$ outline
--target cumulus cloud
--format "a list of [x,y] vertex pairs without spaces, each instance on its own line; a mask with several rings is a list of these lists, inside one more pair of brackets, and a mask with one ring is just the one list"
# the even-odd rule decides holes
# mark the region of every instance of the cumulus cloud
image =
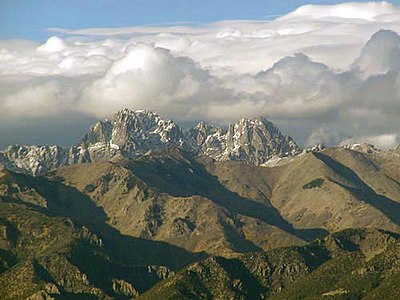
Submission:
[[236,72],[243,73],[256,73],[271,67],[275,62],[284,57],[300,52],[308,56],[313,60],[323,63],[332,68],[346,69],[358,56],[363,46],[370,36],[382,28],[400,32],[400,9],[389,2],[382,1],[378,2],[360,3],[352,2],[335,5],[305,5],[288,14],[273,20],[260,20],[222,21],[210,24],[199,25],[181,24],[169,26],[156,26],[121,28],[97,28],[74,30],[57,29],[57,32],[70,35],[122,39],[131,39],[148,43],[154,43],[158,46],[165,47],[182,56],[188,56],[219,74]]
[[164,111],[169,107],[174,107],[178,110],[180,106],[196,105],[191,100],[193,96],[199,94],[199,89],[207,89],[206,85],[210,75],[190,58],[173,56],[168,49],[155,47],[143,44],[135,44],[127,47],[122,57],[114,61],[103,76],[95,81],[83,91],[83,108],[100,116],[103,116],[115,110],[115,107],[145,107],[151,109],[160,109]]
[[67,113],[99,118],[108,117],[119,109],[126,107],[133,109],[153,109],[179,122],[203,119],[218,122],[229,122],[241,117],[261,115],[267,116],[306,146],[320,142],[331,145],[347,142],[373,142],[380,147],[391,147],[398,143],[400,123],[400,47],[400,8],[384,1],[365,3],[347,3],[329,6],[307,5],[274,20],[240,21],[224,21],[198,26],[182,25],[125,28],[68,30],[58,29],[65,37],[50,37],[43,45],[30,41],[0,41],[0,126],[13,123],[16,118],[53,118]]
[[352,66],[356,69],[366,78],[367,78],[373,75],[385,74],[390,71],[399,69],[400,63],[400,52],[398,35],[394,32],[389,30],[381,30],[374,34],[362,50],[360,55]]
[[335,5],[305,5],[281,18],[283,20],[289,20],[299,18],[324,19],[338,18],[343,19],[375,20],[395,14],[398,12],[398,8],[386,1],[379,2],[359,3],[356,2],[346,3]]
[[363,136],[356,138],[352,138],[344,140],[339,144],[341,145],[345,145],[357,143],[366,143],[371,144],[379,148],[384,149],[388,149],[395,148],[399,143],[398,134],[396,133],[393,133],[389,134],[385,134],[373,136]]

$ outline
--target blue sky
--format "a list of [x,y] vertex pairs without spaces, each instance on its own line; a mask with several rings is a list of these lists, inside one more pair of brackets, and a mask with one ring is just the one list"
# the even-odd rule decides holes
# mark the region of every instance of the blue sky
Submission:
[[[55,27],[74,29],[94,27],[119,27],[185,21],[198,22],[203,23],[231,19],[260,19],[275,15],[284,14],[302,5],[311,3],[318,4],[332,4],[346,2],[335,0],[296,1],[258,0],[237,1],[218,0],[129,0],[18,0],[0,0],[0,39],[22,38],[43,41],[53,33],[47,31],[46,28]],[[396,5],[400,5],[400,0],[390,1]]]

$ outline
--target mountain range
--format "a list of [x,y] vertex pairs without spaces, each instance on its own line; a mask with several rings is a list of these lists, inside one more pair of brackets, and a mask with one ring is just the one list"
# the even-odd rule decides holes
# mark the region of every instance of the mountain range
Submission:
[[400,149],[380,150],[370,145],[361,144],[325,148],[321,145],[301,150],[293,139],[282,134],[276,126],[264,118],[245,119],[224,128],[202,122],[187,131],[149,111],[131,111],[125,109],[117,113],[112,120],[97,121],[77,145],[67,149],[56,146],[30,146],[12,145],[0,153],[0,299],[7,299],[238,299],[375,299],[382,296],[388,299],[398,299],[400,292],[397,282],[400,277]]
[[194,153],[211,157],[219,161],[226,160],[238,160],[254,165],[259,165],[266,162],[273,156],[284,157],[291,157],[301,153],[300,149],[291,137],[282,134],[276,126],[264,118],[260,117],[255,119],[242,119],[236,123],[224,128],[202,122],[185,132],[171,120],[164,119],[154,112],[143,110],[133,111],[125,109],[116,113],[112,120],[100,121],[92,125],[87,133],[78,144],[68,149],[62,148],[56,145],[50,146],[37,146],[12,145],[0,152],[0,162],[17,171],[25,171],[35,176],[44,174],[48,171],[62,166],[80,163],[109,160],[121,156],[128,158],[140,157],[151,151],[156,151],[171,148],[179,148]]

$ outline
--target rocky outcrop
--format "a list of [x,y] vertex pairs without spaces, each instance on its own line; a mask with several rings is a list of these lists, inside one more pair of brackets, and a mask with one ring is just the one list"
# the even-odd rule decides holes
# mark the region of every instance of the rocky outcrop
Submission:
[[68,150],[62,148],[56,145],[52,146],[39,146],[35,145],[31,146],[17,145],[11,145],[1,152],[0,153],[0,161],[7,167],[19,171],[29,171],[32,175],[36,176],[44,173],[51,169],[54,169],[69,163],[69,157]]
[[65,149],[58,146],[36,146],[12,145],[0,153],[0,161],[12,170],[27,172],[35,176],[44,174],[50,170],[67,165],[104,160],[110,160],[116,157],[134,158],[144,155],[150,151],[158,151],[170,148],[180,148],[198,154],[208,156],[218,161],[235,160],[245,162],[252,165],[261,165],[273,157],[293,157],[300,153],[300,149],[292,138],[282,134],[276,126],[264,118],[244,119],[225,128],[216,126],[202,122],[193,128],[184,133],[180,127],[170,120],[162,118],[154,112],[143,110],[133,111],[125,109],[116,113],[112,120],[107,120],[100,121],[91,126],[88,132],[79,143],[69,149]]
[[118,112],[112,120],[99,121],[90,127],[89,131],[82,140],[79,147],[83,149],[80,160],[86,160],[86,156],[91,161],[109,159],[117,155],[121,155],[125,157],[131,158],[143,155],[151,150],[160,150],[165,148],[178,147],[186,147],[184,136],[180,128],[172,121],[167,119],[163,119],[153,112],[144,110],[134,111],[125,109]]
[[189,136],[195,141],[200,148],[200,152],[219,161],[234,160],[243,161],[249,164],[256,165],[263,164],[274,156],[283,157],[290,157],[298,155],[301,151],[293,139],[289,136],[283,135],[277,126],[262,117],[252,119],[242,119],[238,122],[234,124],[230,124],[227,129],[217,127],[201,122],[189,132]]

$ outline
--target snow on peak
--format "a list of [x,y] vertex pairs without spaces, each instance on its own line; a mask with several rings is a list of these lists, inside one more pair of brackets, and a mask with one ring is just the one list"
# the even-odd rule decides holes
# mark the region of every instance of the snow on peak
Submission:
[[122,109],[115,114],[112,120],[99,121],[92,125],[79,144],[67,150],[57,146],[28,146],[12,145],[0,154],[0,162],[4,162],[16,170],[25,170],[36,176],[63,165],[102,160],[108,160],[120,156],[131,158],[145,155],[152,152],[170,148],[181,148],[196,154],[208,156],[218,160],[234,160],[243,161],[249,164],[259,165],[264,163],[273,157],[292,157],[300,153],[300,149],[290,137],[283,135],[276,126],[264,118],[243,118],[236,123],[225,127],[221,127],[201,122],[185,134],[172,120],[162,118],[155,112],[147,110],[136,110]]

